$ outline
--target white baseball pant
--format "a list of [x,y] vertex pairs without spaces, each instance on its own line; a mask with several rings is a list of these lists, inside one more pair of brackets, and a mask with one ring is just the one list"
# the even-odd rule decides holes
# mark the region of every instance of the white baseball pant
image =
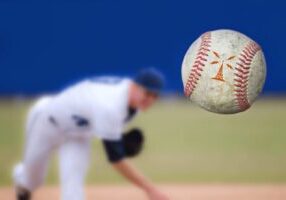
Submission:
[[90,153],[90,138],[82,137],[69,137],[69,135],[74,135],[62,131],[49,120],[49,114],[47,114],[45,105],[48,103],[48,99],[43,99],[33,107],[28,117],[26,131],[26,142],[23,161],[14,168],[14,177],[15,185],[23,187],[31,191],[33,191],[41,185],[42,185],[46,175],[49,160],[54,151],[59,151],[59,162],[61,186],[61,200],[84,200],[84,180],[89,163]]

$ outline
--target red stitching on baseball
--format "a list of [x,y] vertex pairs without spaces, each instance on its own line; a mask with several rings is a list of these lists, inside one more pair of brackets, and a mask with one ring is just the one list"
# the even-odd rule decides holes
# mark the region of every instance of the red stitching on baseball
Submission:
[[234,84],[234,86],[242,88],[246,88],[247,86],[247,84]]
[[247,70],[251,68],[249,67],[247,67],[241,64],[242,63],[237,63],[237,66],[238,64],[241,68]]
[[255,52],[250,48],[252,47],[246,47],[245,50],[250,54],[250,58],[252,56],[254,56]]
[[243,50],[244,55],[246,55],[246,57],[250,57],[250,54],[247,52],[249,51]]
[[243,63],[245,65],[250,65],[251,63],[252,62],[248,62],[243,58],[244,59],[240,58],[239,57],[239,62],[240,60],[242,64]]
[[243,69],[236,67],[235,68],[236,70],[245,75],[249,73],[249,70],[244,71]]
[[250,107],[250,105],[247,98],[247,92],[248,80],[250,69],[251,62],[258,51],[261,50],[260,46],[254,42],[249,42],[246,46],[242,51],[238,60],[239,60],[236,67],[235,68],[236,72],[233,74],[235,75],[234,82],[235,90],[234,88],[235,96],[235,100],[237,105],[241,111],[243,111]]
[[201,76],[201,73],[199,72],[202,72],[205,65],[205,63],[207,60],[208,54],[210,51],[209,47],[211,47],[211,33],[209,32],[205,32],[201,37],[201,43],[197,53],[195,61],[192,67],[191,72],[189,76],[185,86],[184,91],[185,96],[190,97],[196,86],[200,76]]
[[198,55],[207,56],[208,54],[204,52],[202,52],[202,51],[198,53]]
[[242,75],[244,74],[239,73],[234,73],[235,75],[236,76],[241,79],[244,80],[245,80],[249,77],[247,76]]
[[[202,73],[203,69],[201,67],[197,66],[197,70],[201,71]],[[206,65],[201,65],[204,66]]]
[[242,56],[247,62],[251,62],[251,61],[246,55],[242,54],[239,55]]
[[[196,60],[194,63],[198,65],[204,66],[206,65],[199,60]],[[206,55],[207,57],[207,54]]]
[[238,79],[234,79],[235,82],[243,84],[247,83],[247,80]]
[[207,59],[202,56],[198,56],[197,55],[196,60],[207,61]]
[[209,52],[210,50],[210,49],[203,47],[201,47],[197,50],[200,52],[206,51]]

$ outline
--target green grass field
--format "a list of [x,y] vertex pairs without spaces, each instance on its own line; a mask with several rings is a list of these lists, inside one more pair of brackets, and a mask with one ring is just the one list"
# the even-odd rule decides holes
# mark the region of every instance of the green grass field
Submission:
[[[243,182],[250,183],[286,183],[286,99],[264,99],[256,102],[252,108],[246,112],[234,115],[218,115],[203,110],[184,100],[165,100],[160,102],[148,112],[140,115],[131,125],[141,127],[145,130],[147,139],[145,151],[139,158],[134,159],[134,163],[153,179],[158,182],[169,183],[195,183],[232,182],[239,183]],[[12,166],[21,158],[24,141],[23,132],[25,114],[31,102],[15,100],[2,100],[0,104],[0,178],[0,185],[8,185],[12,183],[11,178]],[[107,162],[100,142],[95,140],[90,170],[88,176],[88,183],[120,183],[124,180],[113,171]],[[56,160],[56,155],[51,164],[47,182],[53,184],[58,182]]]

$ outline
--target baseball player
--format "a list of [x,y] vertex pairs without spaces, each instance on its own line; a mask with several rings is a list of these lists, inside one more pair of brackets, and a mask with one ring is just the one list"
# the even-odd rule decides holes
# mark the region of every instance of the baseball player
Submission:
[[31,109],[28,115],[26,130],[26,142],[23,161],[14,168],[14,178],[16,189],[17,200],[31,200],[32,192],[42,184],[46,174],[48,163],[53,152],[59,153],[59,162],[61,186],[61,200],[84,200],[84,181],[90,159],[91,141],[94,136],[102,140],[109,161],[117,171],[137,186],[145,191],[150,200],[167,200],[168,198],[156,188],[153,183],[146,178],[129,162],[127,158],[138,155],[142,147],[144,139],[143,135],[140,129],[133,129],[124,134],[123,131],[126,124],[131,121],[138,112],[147,110],[158,99],[158,95],[162,88],[164,83],[163,75],[154,68],[149,68],[140,72],[134,79],[126,78],[122,78],[102,77],[84,80],[53,96],[46,96],[39,99]]

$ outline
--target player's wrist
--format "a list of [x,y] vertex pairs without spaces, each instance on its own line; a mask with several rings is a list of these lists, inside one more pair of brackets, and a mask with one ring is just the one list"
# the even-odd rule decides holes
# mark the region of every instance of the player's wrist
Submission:
[[147,193],[153,193],[156,189],[156,188],[153,184],[149,183],[145,185],[141,188]]

